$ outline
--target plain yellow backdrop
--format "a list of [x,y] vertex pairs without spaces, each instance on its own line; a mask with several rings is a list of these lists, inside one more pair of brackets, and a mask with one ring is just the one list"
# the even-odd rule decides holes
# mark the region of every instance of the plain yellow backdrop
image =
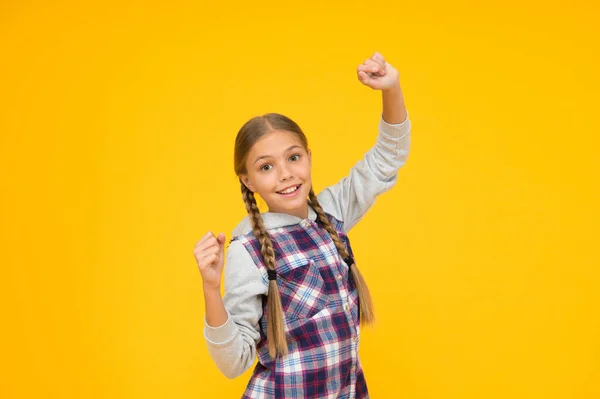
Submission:
[[599,144],[598,5],[590,1],[511,1],[496,5],[468,2],[220,2],[8,1],[0,3],[0,186],[1,266],[0,398],[238,398],[242,394],[252,370],[232,381],[221,375],[208,354],[203,337],[204,301],[192,247],[208,230],[230,232],[245,213],[233,167],[233,142],[238,129],[251,116],[276,111],[294,118],[306,132],[313,155],[313,179],[316,192],[342,178],[374,143],[381,107],[380,94],[359,83],[355,68],[377,50],[398,69],[413,127],[411,152],[394,189],[383,196],[350,234],[357,260],[372,290],[379,320],[375,328],[363,330],[360,353],[372,398],[446,399],[499,398],[588,399],[600,397]]

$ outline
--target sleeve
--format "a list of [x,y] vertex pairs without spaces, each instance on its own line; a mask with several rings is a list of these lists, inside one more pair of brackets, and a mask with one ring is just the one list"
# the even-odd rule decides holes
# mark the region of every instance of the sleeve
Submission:
[[388,124],[381,115],[378,130],[379,130],[375,145],[365,154],[364,158],[355,164],[347,176],[343,178],[336,184],[326,188],[318,196],[319,201],[325,210],[343,222],[343,228],[346,233],[359,221],[374,203],[377,196],[391,189],[397,181],[398,170],[406,163],[409,151],[411,123],[407,114],[406,120],[398,124]]
[[267,294],[267,286],[262,275],[242,243],[234,239],[229,246],[226,257],[226,264],[224,270],[224,285],[225,291],[223,299],[228,316],[227,320],[223,325],[216,327],[209,326],[204,318],[204,334],[209,353],[219,369],[226,377],[232,379],[244,373],[254,363],[257,354],[256,345],[260,338],[260,330],[259,321],[262,315],[262,296]]

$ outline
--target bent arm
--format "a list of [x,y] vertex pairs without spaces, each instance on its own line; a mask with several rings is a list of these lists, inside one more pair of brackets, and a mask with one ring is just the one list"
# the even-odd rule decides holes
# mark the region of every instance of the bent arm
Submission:
[[398,171],[407,161],[410,145],[410,137],[411,123],[404,102],[400,88],[382,92],[383,104],[383,109],[378,128],[379,132],[375,144],[365,155],[363,159],[356,163],[347,176],[343,178],[336,184],[326,188],[317,197],[325,210],[343,222],[344,231],[348,232],[364,215],[374,203],[377,196],[391,189],[396,184]]
[[205,322],[210,326],[218,326],[223,325],[226,321],[228,317],[220,292],[220,288],[215,288],[204,286],[205,310],[206,313],[205,318]]
[[217,326],[211,326],[205,316],[204,334],[210,355],[221,372],[228,378],[234,378],[244,373],[253,364],[256,357],[256,345],[260,338],[259,320],[262,315],[262,300],[261,296],[267,293],[267,287],[261,274],[243,244],[235,240],[229,245],[224,272],[225,293],[223,298],[205,298],[214,301],[206,307],[218,308],[222,305],[226,313],[225,321]]

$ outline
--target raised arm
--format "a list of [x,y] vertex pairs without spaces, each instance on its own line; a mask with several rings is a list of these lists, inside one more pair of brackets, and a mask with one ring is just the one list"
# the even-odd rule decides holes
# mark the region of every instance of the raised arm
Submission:
[[368,87],[382,91],[383,110],[379,125],[379,132],[375,144],[355,166],[350,170],[349,174],[334,185],[327,188],[318,194],[319,201],[325,210],[343,222],[345,231],[348,232],[364,215],[373,204],[377,196],[393,187],[396,183],[398,170],[406,163],[410,146],[410,133],[411,125],[405,105],[397,70],[387,63],[379,53],[375,53],[372,57],[359,66],[357,71],[359,80]]
[[406,120],[408,115],[404,102],[403,94],[399,83],[388,89],[382,91],[382,105],[383,109],[382,116],[385,122],[389,124],[400,124]]

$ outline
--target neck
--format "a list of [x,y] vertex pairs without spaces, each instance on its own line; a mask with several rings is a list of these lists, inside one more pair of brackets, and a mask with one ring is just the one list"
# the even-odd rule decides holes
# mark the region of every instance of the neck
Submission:
[[305,219],[308,218],[308,203],[307,201],[301,209],[298,209],[287,212],[282,212],[274,211],[269,208],[269,212],[274,213],[283,213],[295,216],[301,219]]

